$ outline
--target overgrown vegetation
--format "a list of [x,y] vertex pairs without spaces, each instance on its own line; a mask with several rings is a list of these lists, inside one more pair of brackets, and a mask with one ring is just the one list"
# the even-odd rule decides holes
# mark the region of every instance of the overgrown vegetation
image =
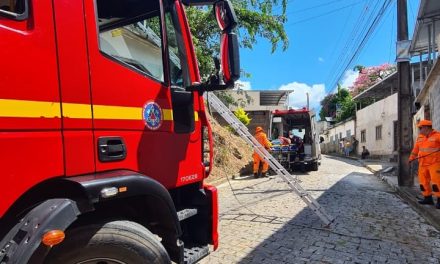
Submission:
[[209,117],[213,132],[214,142],[214,162],[213,169],[210,176],[207,179],[209,183],[226,180],[226,177],[232,177],[240,175],[248,175],[252,173],[252,155],[253,151],[251,147],[246,144],[243,139],[233,133],[230,132],[227,127],[223,127],[218,124],[216,120],[211,117]]
[[396,71],[396,66],[389,64],[382,64],[382,65],[370,67],[365,67],[361,65],[354,66],[354,70],[360,72],[352,87],[345,88],[338,84],[338,92],[335,94],[328,94],[321,102],[321,110],[319,114],[321,120],[325,120],[325,117],[332,117],[337,123],[351,117],[355,116],[355,104],[360,103],[364,106],[368,106],[374,102],[373,98],[368,98],[355,101],[354,102],[353,97],[359,94],[382,80]]
[[319,114],[321,119],[321,120],[325,120],[325,117],[330,117],[334,118],[336,122],[338,122],[354,116],[355,114],[355,104],[350,93],[348,89],[341,87],[338,83],[338,92],[335,94],[328,94],[321,102],[321,110]]
[[352,87],[349,88],[353,96],[357,95],[367,89],[379,82],[391,74],[397,71],[396,65],[388,64],[383,64],[378,66],[366,67],[358,65],[353,68],[358,71],[359,75],[355,81]]
[[[287,22],[286,14],[287,0],[232,0],[233,5],[238,19],[237,32],[239,36],[241,47],[252,49],[253,45],[257,43],[257,37],[261,37],[269,41],[272,45],[271,52],[275,51],[281,43],[282,49],[286,51],[289,41],[283,25]],[[212,8],[188,7],[186,11],[192,34],[196,53],[198,59],[201,76],[205,81],[215,70],[213,56],[218,57],[219,49],[219,39],[220,33],[213,14]]]

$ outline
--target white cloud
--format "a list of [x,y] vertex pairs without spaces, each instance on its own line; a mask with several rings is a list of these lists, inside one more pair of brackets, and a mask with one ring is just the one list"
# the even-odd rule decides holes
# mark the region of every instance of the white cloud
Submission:
[[341,82],[342,87],[347,88],[351,87],[355,81],[359,74],[358,72],[350,69],[345,72]]
[[318,57],[318,61],[320,62],[324,62],[325,61],[324,58],[320,57]]
[[280,86],[278,90],[294,90],[289,96],[289,106],[295,108],[301,108],[307,106],[307,93],[309,93],[309,99],[310,109],[314,109],[317,110],[320,106],[320,101],[324,98],[326,94],[325,89],[325,84],[315,84],[311,86],[304,83],[294,82]]
[[243,81],[237,80],[235,84],[234,90],[237,90],[239,88],[243,90],[249,90],[253,89],[251,87],[251,83],[248,81]]

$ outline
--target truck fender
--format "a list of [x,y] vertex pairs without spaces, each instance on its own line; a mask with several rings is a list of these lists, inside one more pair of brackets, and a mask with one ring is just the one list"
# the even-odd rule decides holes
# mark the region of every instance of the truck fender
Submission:
[[162,224],[165,224],[168,230],[174,230],[177,236],[181,236],[181,230],[179,221],[174,203],[167,189],[162,184],[148,176],[127,170],[118,170],[90,175],[66,178],[66,180],[79,184],[91,204],[96,204],[104,201],[108,201],[114,199],[119,199],[136,196],[147,196],[156,198],[159,204],[160,209],[164,211],[166,215],[170,217]]
[[153,214],[160,215],[160,229],[156,230],[157,234],[162,237],[162,243],[171,256],[183,254],[183,244],[179,239],[182,234],[180,223],[174,203],[168,190],[160,183],[150,177],[132,171],[124,170],[119,170],[89,175],[65,178],[65,180],[78,184],[92,207],[101,202],[137,196],[145,196],[150,198],[147,200],[155,200],[148,205],[155,208],[150,208]]
[[[36,250],[40,247],[42,238],[45,233],[51,230],[66,230],[77,218],[80,212],[75,202],[69,199],[49,199],[34,208],[21,219],[6,235],[0,243],[0,263],[10,264],[21,263],[28,263],[32,256],[32,263],[40,263],[48,251],[48,247],[43,246],[43,250]],[[37,251],[38,254],[33,255]]]

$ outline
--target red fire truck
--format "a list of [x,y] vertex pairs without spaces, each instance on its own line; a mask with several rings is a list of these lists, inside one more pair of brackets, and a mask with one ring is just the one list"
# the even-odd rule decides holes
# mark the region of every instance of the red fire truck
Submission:
[[[212,166],[212,137],[204,106],[203,92],[231,87],[239,76],[238,39],[232,31],[236,24],[235,14],[229,0],[59,0],[55,1],[19,0],[0,0],[0,141],[3,151],[0,155],[0,263],[170,263],[195,263],[218,246],[217,222],[218,218],[217,189],[203,183]],[[221,65],[209,83],[201,83],[193,45],[184,9],[184,5],[212,5],[221,33],[220,53]]]

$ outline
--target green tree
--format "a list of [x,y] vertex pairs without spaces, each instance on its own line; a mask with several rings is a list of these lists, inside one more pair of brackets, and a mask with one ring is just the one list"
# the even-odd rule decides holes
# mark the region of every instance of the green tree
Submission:
[[[216,91],[214,92],[219,99],[228,107],[232,105],[232,106],[244,108],[254,100],[248,94],[245,90],[238,88],[236,90],[230,91]],[[237,95],[242,95],[242,98],[237,98],[233,96],[233,93],[237,93]]]
[[321,102],[321,107],[320,116],[321,120],[325,120],[325,117],[333,117],[338,122],[354,116],[355,114],[355,104],[350,93],[348,89],[342,88],[340,84],[338,84],[338,90],[336,94],[330,94],[325,97]]
[[[238,33],[241,47],[252,49],[253,45],[257,43],[257,37],[261,37],[269,41],[272,45],[271,52],[274,52],[281,43],[282,50],[286,50],[288,46],[288,38],[283,25],[287,21],[286,16],[287,0],[232,0],[233,5],[238,19],[237,33]],[[215,71],[212,56],[218,56],[219,48],[219,30],[213,15],[212,8],[188,7],[186,11],[192,34],[196,53],[198,59],[201,76],[205,80]]]
[[320,118],[320,120],[325,120],[325,117],[335,117],[336,115],[336,107],[337,99],[335,94],[329,94],[324,97],[324,99],[320,102],[321,106],[321,109],[319,114]]

